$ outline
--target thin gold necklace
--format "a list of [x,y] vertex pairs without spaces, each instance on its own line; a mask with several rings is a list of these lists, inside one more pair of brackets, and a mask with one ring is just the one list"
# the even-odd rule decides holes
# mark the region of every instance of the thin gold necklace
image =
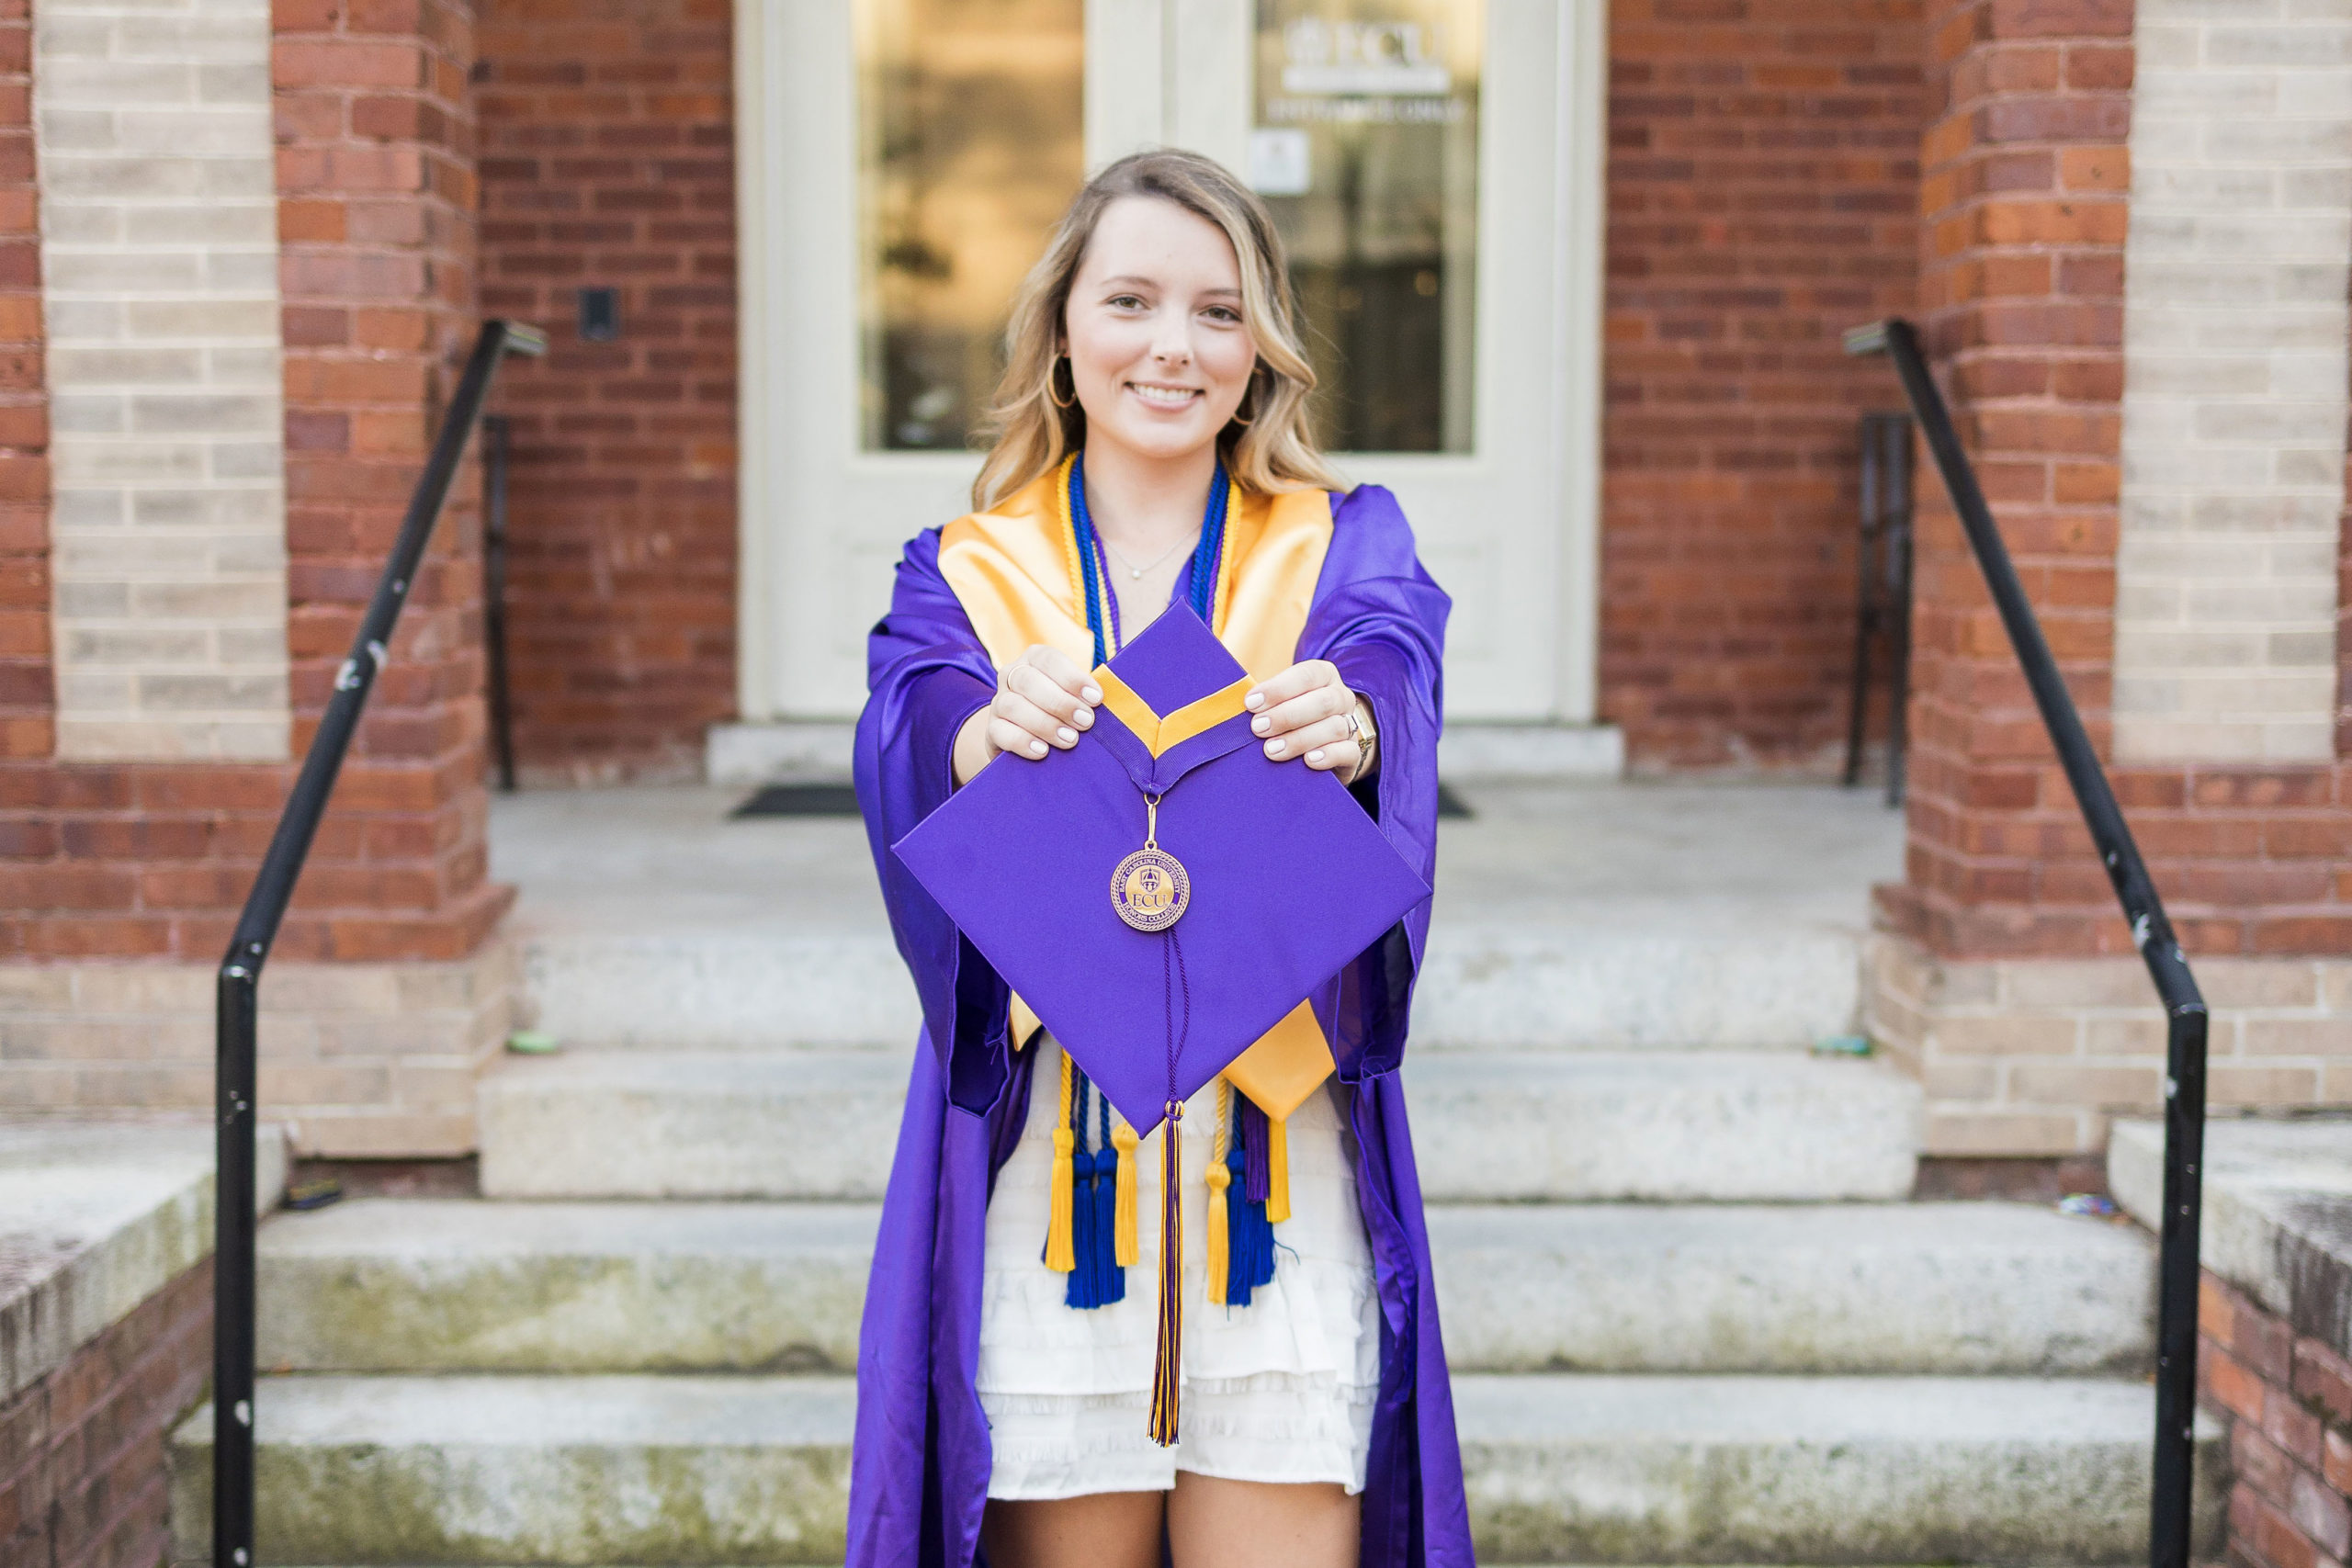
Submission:
[[1106,547],[1130,572],[1132,580],[1140,581],[1146,574],[1169,559],[1180,549],[1197,542],[1198,533],[1181,540],[1147,566],[1136,567],[1131,558],[1097,528],[1097,536]]

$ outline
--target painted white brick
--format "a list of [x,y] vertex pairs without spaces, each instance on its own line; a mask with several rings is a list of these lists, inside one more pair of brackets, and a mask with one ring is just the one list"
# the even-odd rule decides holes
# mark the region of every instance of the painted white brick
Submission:
[[2127,241],[2121,520],[2115,637],[2115,750],[2126,761],[2319,762],[2333,755],[2339,517],[2342,511],[2352,243],[2352,0],[2142,0],[2137,9],[2132,221]]
[[42,0],[35,14],[34,111],[40,170],[52,418],[54,618],[60,755],[78,759],[283,759],[288,744],[281,337],[267,0]]

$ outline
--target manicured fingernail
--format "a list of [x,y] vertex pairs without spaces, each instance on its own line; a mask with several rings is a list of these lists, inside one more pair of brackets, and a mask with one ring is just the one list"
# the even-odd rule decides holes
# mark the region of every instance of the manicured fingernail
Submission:
[[1263,705],[1265,699],[1262,691],[1252,691],[1245,696],[1245,706],[1253,710]]
[[1322,750],[1318,749],[1307,753],[1306,759],[1308,762],[1318,763],[1324,760],[1325,753]]
[[1271,722],[1270,717],[1261,715],[1253,719],[1251,728],[1253,731],[1261,735],[1267,732]]
[[1081,728],[1090,728],[1092,721],[1092,713],[1090,708],[1080,707],[1074,715],[1073,723]]
[[1061,727],[1057,731],[1058,738],[1066,744],[1073,744],[1078,737],[1077,731],[1069,727]]
[[1267,754],[1271,757],[1278,757],[1283,754],[1286,748],[1286,742],[1280,740],[1275,740],[1268,743],[1266,749]]
[[1047,748],[1046,743],[1042,740],[1033,739],[1028,745],[1028,751],[1034,757],[1042,757],[1046,754]]
[[1088,703],[1099,703],[1102,699],[1102,693],[1099,687],[1090,683],[1081,688],[1081,695]]

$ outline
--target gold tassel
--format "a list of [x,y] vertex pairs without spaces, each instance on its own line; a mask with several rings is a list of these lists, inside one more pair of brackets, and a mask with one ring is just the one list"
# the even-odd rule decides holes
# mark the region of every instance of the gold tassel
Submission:
[[1166,1104],[1163,1132],[1162,1231],[1159,1258],[1159,1305],[1149,1434],[1155,1445],[1172,1447],[1179,1441],[1182,1318],[1182,1280],[1183,1261],[1181,1186],[1181,1125],[1184,1106],[1172,1097]]
[[1229,1271],[1229,1235],[1227,1194],[1232,1178],[1226,1163],[1234,1094],[1231,1086],[1220,1078],[1219,1120],[1205,1176],[1207,1189],[1205,1245],[1206,1259],[1206,1301],[1211,1304],[1227,1304]]
[[1291,1216],[1287,1159],[1286,1120],[1269,1117],[1268,1124],[1267,1151],[1268,1175],[1268,1195],[1265,1204],[1266,1219],[1270,1224],[1285,1221]]
[[1048,1269],[1068,1274],[1075,1269],[1073,1219],[1075,1138],[1071,1124],[1074,1096],[1074,1067],[1067,1049],[1061,1053],[1061,1089],[1058,1122],[1054,1135],[1054,1155],[1049,1179],[1050,1216],[1044,1261]]
[[1122,1267],[1135,1267],[1139,1261],[1138,1186],[1136,1156],[1139,1140],[1133,1127],[1122,1119],[1113,1132],[1112,1140],[1117,1152],[1114,1224],[1115,1261]]

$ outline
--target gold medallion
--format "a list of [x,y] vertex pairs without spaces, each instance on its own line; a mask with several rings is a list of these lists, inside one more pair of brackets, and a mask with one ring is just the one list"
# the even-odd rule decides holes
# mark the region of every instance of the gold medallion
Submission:
[[1167,852],[1148,845],[1121,860],[1112,878],[1112,901],[1120,919],[1131,928],[1143,931],[1158,931],[1172,926],[1183,914],[1189,901],[1189,877],[1182,863]]
[[1159,848],[1156,840],[1157,809],[1161,796],[1147,794],[1148,825],[1145,847],[1125,857],[1114,871],[1111,885],[1112,903],[1120,919],[1132,929],[1148,932],[1169,929],[1181,918],[1189,903],[1189,876],[1180,861]]

